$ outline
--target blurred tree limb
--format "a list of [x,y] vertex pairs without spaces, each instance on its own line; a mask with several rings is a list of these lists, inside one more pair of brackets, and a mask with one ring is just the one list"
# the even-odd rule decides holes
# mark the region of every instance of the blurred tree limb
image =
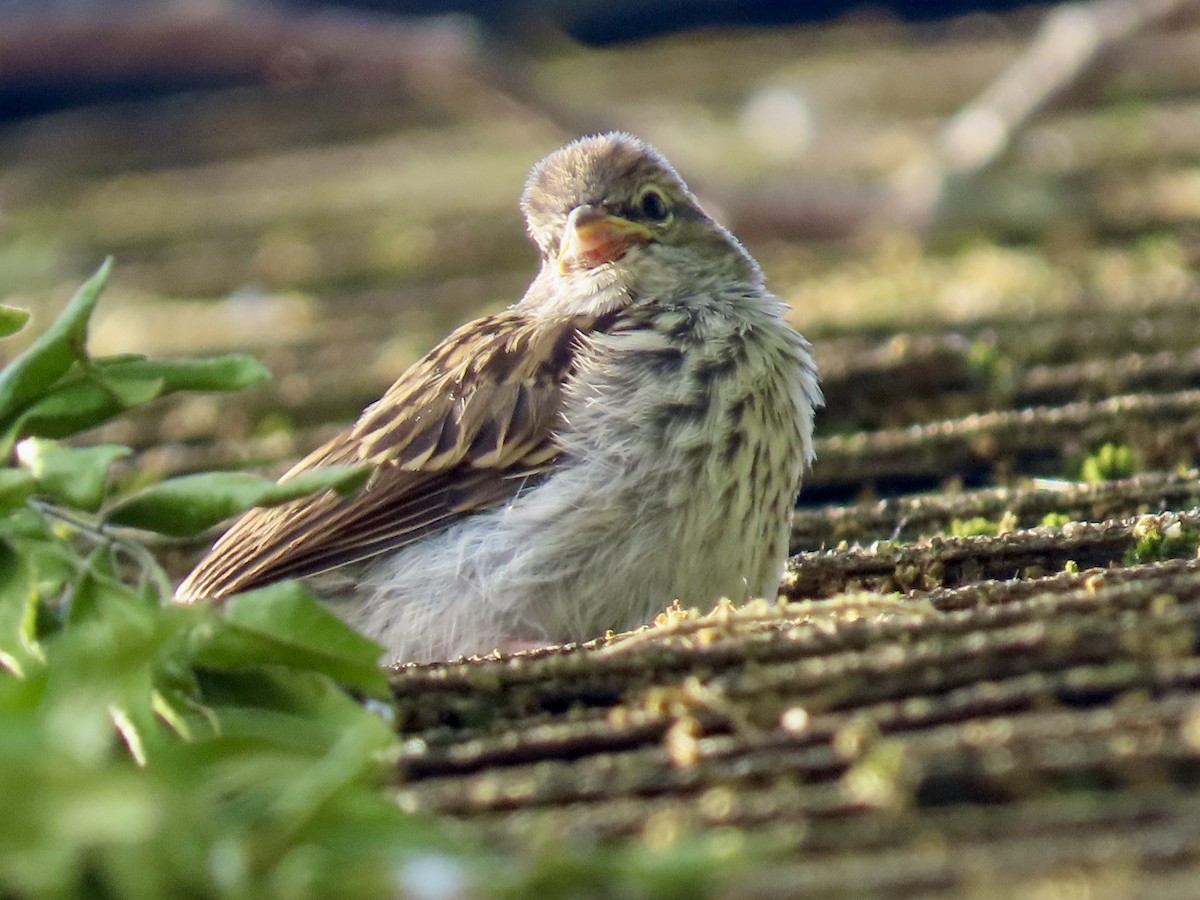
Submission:
[[948,172],[968,174],[987,168],[1003,156],[1027,125],[1074,85],[1095,72],[1105,55],[1142,33],[1190,10],[1200,9],[1198,0],[1097,0],[1093,2],[1064,4],[1050,11],[1025,53],[1012,63],[990,86],[948,122],[939,137],[938,153],[942,165]]
[[790,178],[719,196],[731,228],[748,239],[840,239],[859,235],[879,225],[898,226],[922,232],[951,223],[975,225],[979,212],[978,194],[981,190],[1040,198],[1037,210],[1023,207],[1024,225],[1036,229],[1061,213],[1062,198],[1054,196],[1053,185],[1043,182],[1014,185],[1008,177],[999,185],[991,170],[1011,151],[1021,136],[1063,97],[1090,79],[1099,80],[1103,64],[1147,32],[1173,25],[1200,12],[1200,0],[1095,0],[1058,5],[1049,11],[1027,47],[990,85],[946,122],[934,141],[885,182],[868,185],[801,184]]
[[1098,78],[1105,62],[1137,37],[1200,10],[1200,0],[1095,0],[1060,5],[1049,12],[1026,49],[1002,74],[944,125],[928,158],[897,181],[890,216],[924,230],[943,220],[965,194],[977,190],[979,179],[1009,153],[1021,135],[1061,98],[1090,78]]
[[0,35],[0,85],[8,89],[35,87],[41,92],[87,88],[89,84],[147,83],[151,88],[193,83],[199,86],[246,83],[307,84],[334,80],[399,85],[415,98],[457,112],[476,115],[481,109],[516,108],[521,114],[565,131],[579,128],[570,115],[535,96],[518,61],[488,46],[470,20],[462,17],[408,18],[331,10],[307,12],[264,4],[169,4],[125,4],[5,16]]

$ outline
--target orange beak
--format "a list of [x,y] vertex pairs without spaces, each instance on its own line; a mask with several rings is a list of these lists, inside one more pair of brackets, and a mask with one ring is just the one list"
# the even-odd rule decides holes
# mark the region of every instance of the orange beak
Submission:
[[582,269],[590,269],[619,260],[635,245],[649,242],[654,237],[648,228],[624,218],[607,213],[601,206],[583,205],[574,209],[568,218],[558,256],[559,272]]

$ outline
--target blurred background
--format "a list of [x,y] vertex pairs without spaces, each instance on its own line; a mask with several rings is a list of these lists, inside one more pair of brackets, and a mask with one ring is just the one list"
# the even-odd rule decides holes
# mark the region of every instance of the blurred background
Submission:
[[905,401],[864,408],[863,387],[837,395],[848,346],[894,360],[914,351],[910,337],[934,331],[944,339],[926,367],[945,372],[948,352],[969,375],[994,320],[1055,321],[1058,329],[1102,311],[1194,303],[1200,210],[1200,17],[1195,0],[1119,0],[1073,5],[950,2],[720,2],[709,0],[439,2],[273,3],[0,0],[0,294],[36,312],[35,333],[106,254],[118,263],[92,337],[97,353],[200,354],[235,348],[259,353],[277,374],[273,384],[240,397],[180,402],[107,436],[147,450],[143,463],[165,472],[225,463],[267,465],[293,457],[351,418],[434,340],[465,319],[517,300],[536,266],[515,204],[526,172],[540,156],[582,133],[621,127],[655,143],[762,262],[772,287],[793,305],[795,322],[816,342],[832,396],[821,426],[827,434],[954,414],[952,404],[922,410],[919,381]]

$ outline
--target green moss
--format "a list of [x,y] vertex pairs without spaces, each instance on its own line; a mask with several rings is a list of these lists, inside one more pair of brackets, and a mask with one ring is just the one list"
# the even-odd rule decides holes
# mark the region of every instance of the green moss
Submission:
[[1012,359],[1004,354],[991,341],[977,340],[972,342],[967,354],[966,363],[969,370],[995,391],[1003,393],[1009,391],[1013,386],[1016,367]]
[[271,411],[262,416],[254,426],[253,435],[257,438],[263,438],[278,434],[294,434],[296,430],[296,424],[293,418],[284,411]]
[[1183,559],[1195,557],[1200,544],[1200,529],[1180,526],[1176,524],[1165,529],[1151,528],[1141,535],[1136,544],[1126,552],[1124,559],[1126,565],[1151,563],[1169,559]]
[[999,519],[994,520],[983,517],[975,517],[968,519],[952,519],[948,527],[948,534],[953,537],[995,536],[1009,532],[1015,529],[1018,523],[1015,514],[1006,511]]
[[1042,527],[1051,527],[1056,528],[1064,526],[1074,520],[1072,517],[1064,513],[1056,512],[1046,513],[1038,524]]
[[1081,465],[1080,478],[1087,483],[1096,483],[1130,477],[1138,468],[1136,456],[1133,450],[1129,446],[1106,443],[1095,453],[1087,457]]

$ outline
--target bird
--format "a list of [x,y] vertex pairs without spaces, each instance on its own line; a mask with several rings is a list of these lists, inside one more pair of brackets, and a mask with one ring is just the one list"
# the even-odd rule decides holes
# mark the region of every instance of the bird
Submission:
[[734,235],[708,215],[670,163],[648,144],[628,133],[614,132],[578,138],[535,164],[519,202],[541,265],[523,297],[508,308],[461,326],[411,366],[352,425],[294,466],[283,479],[327,465],[365,465],[371,472],[363,488],[346,498],[331,491],[273,508],[254,508],[235,521],[178,588],[176,602],[212,602],[284,579],[304,578],[337,615],[385,647],[387,662],[435,662],[518,647],[579,642],[644,625],[674,601],[695,608],[777,594],[788,553],[790,522],[803,474],[813,461],[813,415],[823,401],[810,343],[786,320],[790,308],[766,287],[761,268]]

